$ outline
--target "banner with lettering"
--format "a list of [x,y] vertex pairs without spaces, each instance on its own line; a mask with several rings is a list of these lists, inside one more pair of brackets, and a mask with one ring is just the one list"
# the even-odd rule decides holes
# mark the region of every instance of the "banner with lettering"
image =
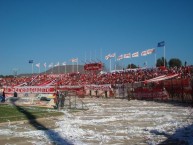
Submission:
[[55,91],[55,87],[53,86],[22,86],[24,87],[17,86],[15,87],[5,86],[3,87],[6,94],[7,93],[15,93],[13,92],[22,93],[54,93]]

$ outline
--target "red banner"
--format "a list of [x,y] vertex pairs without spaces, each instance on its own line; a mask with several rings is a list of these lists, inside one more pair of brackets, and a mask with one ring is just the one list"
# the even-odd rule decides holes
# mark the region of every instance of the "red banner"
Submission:
[[12,87],[8,86],[10,87],[3,87],[6,94],[7,93],[15,93],[13,92],[22,93],[54,93],[55,91],[55,87],[53,86],[33,86],[17,87]]
[[89,64],[85,64],[84,66],[84,70],[89,71],[103,70],[102,69],[102,63],[93,63]]

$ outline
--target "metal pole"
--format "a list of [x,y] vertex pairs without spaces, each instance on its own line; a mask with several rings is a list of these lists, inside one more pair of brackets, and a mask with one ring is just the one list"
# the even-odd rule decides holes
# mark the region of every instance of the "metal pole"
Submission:
[[164,46],[164,68],[165,66],[165,44]]
[[85,56],[84,63],[86,63],[86,53],[85,51]]
[[155,69],[156,67],[156,52],[155,54]]
[[110,59],[110,73],[111,71],[111,57]]
[[116,53],[115,55],[115,68],[114,68],[116,72]]
[[46,73],[46,65],[45,67],[45,75]]
[[78,59],[77,61],[77,73],[78,71]]
[[32,64],[32,75],[33,73],[33,62]]
[[72,72],[74,72],[74,62],[72,62],[72,67],[71,65],[72,69]]
[[100,58],[101,60],[99,61],[102,61],[102,48],[100,48]]

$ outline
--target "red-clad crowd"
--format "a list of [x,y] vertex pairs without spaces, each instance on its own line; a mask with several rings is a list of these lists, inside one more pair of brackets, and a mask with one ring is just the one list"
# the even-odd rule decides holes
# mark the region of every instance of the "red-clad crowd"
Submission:
[[67,85],[71,86],[95,84],[97,85],[108,84],[118,84],[129,83],[145,81],[156,77],[164,75],[177,74],[179,78],[191,78],[192,74],[191,67],[184,67],[176,68],[178,67],[174,67],[172,68],[156,68],[136,69],[132,69],[110,72],[112,73],[96,73],[92,72],[80,73],[55,74],[45,74],[35,75],[28,77],[24,76],[24,77],[1,78],[0,82],[0,86],[43,86],[47,85],[56,86],[54,85],[62,86]]

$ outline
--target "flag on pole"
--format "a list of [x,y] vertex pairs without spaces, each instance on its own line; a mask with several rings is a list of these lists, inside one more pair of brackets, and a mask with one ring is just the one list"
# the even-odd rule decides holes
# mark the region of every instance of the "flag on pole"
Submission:
[[154,53],[155,52],[155,48],[151,48],[153,49],[148,49],[147,52],[148,55]]
[[105,58],[107,61],[110,57],[110,54],[109,54],[105,56]]
[[66,62],[63,62],[62,65],[66,65]]
[[161,47],[165,46],[165,41],[162,41],[158,43],[157,46],[157,47]]
[[48,67],[51,68],[49,67],[53,67],[53,63],[50,63]]
[[29,60],[29,63],[33,63],[33,60]]
[[72,57],[71,62],[78,62],[78,58],[73,58]]
[[113,54],[107,54],[109,55],[105,56],[106,61],[107,60],[116,56],[116,53],[111,53]]
[[126,53],[128,54],[124,54],[124,58],[131,58],[131,53]]
[[58,66],[59,66],[59,61],[56,65],[55,63],[55,67]]
[[116,56],[116,53],[112,53],[114,54],[110,54],[110,58],[112,58]]
[[118,61],[123,59],[124,57],[124,55],[120,54],[122,55],[119,55],[117,59]]
[[139,56],[139,52],[136,52],[132,54],[132,57],[138,57]]
[[46,63],[45,61],[44,66],[46,69]]
[[146,50],[141,52],[141,56],[146,56],[147,55],[147,51]]
[[35,65],[37,66],[36,67],[40,68],[40,63],[39,63]]

